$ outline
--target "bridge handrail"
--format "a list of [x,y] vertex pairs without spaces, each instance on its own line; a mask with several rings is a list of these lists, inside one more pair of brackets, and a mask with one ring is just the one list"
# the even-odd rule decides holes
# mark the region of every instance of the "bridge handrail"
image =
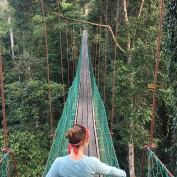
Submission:
[[94,76],[93,71],[91,60],[90,50],[89,46],[89,42],[87,40],[88,44],[88,49],[89,65],[91,81],[92,93],[92,95],[94,106],[93,105],[94,111],[94,115],[96,120],[96,124],[98,136],[100,153],[101,161],[102,161],[107,164],[119,168],[118,160],[116,156],[116,154],[113,143],[109,128],[108,123],[105,107],[102,100],[99,92],[96,83]]
[[144,170],[147,170],[146,175],[147,176],[154,176],[158,177],[166,175],[164,176],[167,177],[174,177],[171,173],[160,160],[155,154],[149,146],[147,149],[146,155],[147,157],[146,156],[147,160],[146,161],[148,168]]
[[10,151],[8,151],[8,152],[4,154],[2,158],[0,160],[0,176],[4,177],[2,176],[8,176],[8,172],[9,168],[8,163],[8,158],[10,155]]
[[[52,164],[57,157],[67,155],[67,150],[66,148],[68,143],[65,137],[65,132],[70,128],[71,128],[74,122],[75,117],[76,113],[76,107],[78,98],[78,94],[80,79],[81,62],[82,52],[82,45],[81,45],[79,58],[76,73],[76,75],[72,85],[69,90],[68,95],[66,102],[66,103],[64,106],[63,112],[61,118],[55,131],[54,139],[53,142],[48,158],[43,174],[43,176],[46,176]],[[82,42],[83,44],[83,40],[82,38]]]

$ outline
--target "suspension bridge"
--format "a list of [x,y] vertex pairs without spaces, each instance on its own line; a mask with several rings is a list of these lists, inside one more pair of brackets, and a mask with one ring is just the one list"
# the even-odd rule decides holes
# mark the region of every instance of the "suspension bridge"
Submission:
[[[93,156],[99,158],[103,162],[109,165],[119,168],[119,161],[122,161],[116,155],[112,138],[112,127],[109,129],[107,117],[103,101],[101,97],[96,83],[93,69],[92,65],[87,31],[85,29],[83,32],[82,39],[75,78],[68,92],[68,96],[64,106],[63,112],[55,132],[52,130],[53,141],[47,161],[41,176],[45,177],[51,166],[54,160],[58,157],[67,155],[67,141],[65,137],[65,132],[75,123],[83,124],[88,127],[91,133],[90,136],[90,142],[88,147],[84,153],[89,156]],[[152,177],[174,177],[171,173],[154,153],[154,147],[151,141],[150,145],[146,145],[143,150],[142,161],[142,165],[141,170],[138,176],[143,177],[143,176]],[[0,159],[0,177],[10,177],[11,175],[10,171],[13,167],[15,176],[18,177],[18,171],[15,158],[15,153],[9,148],[7,148],[7,142],[5,141],[5,147],[6,148],[2,149],[3,155]],[[1,88],[2,106],[4,106],[3,101],[4,103],[3,79],[2,78],[2,63],[1,52],[0,55],[0,71],[1,75],[0,80]],[[46,38],[46,51],[47,51],[47,38],[45,18],[44,19],[44,23]],[[120,47],[116,42],[116,37],[113,37],[117,47],[122,51]],[[6,136],[6,126],[4,126],[4,136]],[[44,18],[44,4],[42,4],[43,16]],[[99,25],[110,29],[108,25]],[[47,63],[48,65],[48,53],[46,52]],[[61,31],[60,34],[60,46],[62,46],[61,41]],[[97,24],[89,23],[89,24],[98,26]],[[58,10],[58,14],[60,14],[60,10]],[[98,177],[97,173],[94,177]],[[59,26],[60,24],[60,17],[59,19]],[[60,7],[58,3],[58,9]],[[51,101],[50,103],[50,109],[51,107]],[[3,116],[5,113],[3,111]],[[49,74],[49,67],[48,72]],[[61,63],[62,66],[62,60]]]
[[[88,36],[87,31],[83,31],[82,43],[77,67],[76,75],[73,83],[69,90],[67,100],[63,111],[62,116],[55,131],[54,136],[53,142],[47,162],[43,172],[41,175],[45,177],[53,162],[57,157],[67,155],[67,141],[65,137],[65,132],[75,123],[86,125],[89,129],[91,133],[89,148],[85,150],[85,154],[89,156],[93,156],[98,158],[105,163],[115,167],[119,168],[118,158],[116,155],[111,135],[108,124],[105,108],[97,87],[94,76],[93,71],[91,60],[89,47],[88,42]],[[146,146],[144,150],[143,157],[143,165],[139,176],[155,176],[162,177],[160,176],[170,177],[174,176],[170,172],[154,153],[153,150],[153,146]],[[12,164],[12,156],[15,164],[15,160],[13,151],[7,148],[3,150],[4,154],[0,161],[0,177],[9,177],[8,169],[10,169],[9,160],[10,159]],[[17,168],[16,170],[16,176],[18,176]],[[2,70],[2,62],[1,64],[1,72]],[[99,175],[95,175],[96,177]]]

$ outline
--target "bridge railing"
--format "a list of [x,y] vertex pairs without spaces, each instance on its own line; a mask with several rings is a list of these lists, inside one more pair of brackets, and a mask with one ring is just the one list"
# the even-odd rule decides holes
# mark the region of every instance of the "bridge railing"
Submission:
[[146,157],[146,162],[147,163],[143,164],[141,171],[140,176],[141,177],[145,175],[147,177],[174,177],[171,173],[160,160],[155,154],[153,151],[150,147],[148,147],[144,150]]
[[0,160],[0,177],[8,177],[13,176],[18,177],[18,172],[16,163],[16,159],[13,151],[9,148],[5,148],[3,149],[2,150],[2,158]]
[[47,162],[43,173],[43,176],[46,176],[52,164],[57,157],[67,155],[67,150],[66,148],[68,143],[65,137],[65,134],[68,129],[71,128],[74,122],[76,113],[77,102],[78,98],[78,94],[80,79],[81,61],[82,53],[82,49],[81,47],[76,73],[76,75],[72,85],[69,90],[68,95],[63,111],[61,118],[56,129],[53,142]]
[[100,154],[101,161],[109,165],[114,166],[119,168],[119,166],[115,151],[113,144],[112,139],[109,128],[108,123],[107,117],[104,105],[97,87],[93,72],[93,70],[91,60],[89,45],[89,42],[88,45],[88,50],[89,64],[91,83],[92,91],[92,95],[94,107],[94,116],[96,120],[96,125],[98,137],[98,139]]
[[9,170],[8,159],[10,156],[10,151],[6,152],[8,153],[3,154],[1,159],[0,160],[0,176],[3,177],[7,177],[8,175]]

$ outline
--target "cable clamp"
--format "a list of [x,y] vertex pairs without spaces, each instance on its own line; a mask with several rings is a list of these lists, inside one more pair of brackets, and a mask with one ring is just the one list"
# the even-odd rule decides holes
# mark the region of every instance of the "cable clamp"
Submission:
[[49,136],[54,137],[55,137],[55,134],[52,134]]
[[147,148],[152,148],[153,149],[158,148],[153,144],[149,145],[145,145],[143,149],[147,150]]

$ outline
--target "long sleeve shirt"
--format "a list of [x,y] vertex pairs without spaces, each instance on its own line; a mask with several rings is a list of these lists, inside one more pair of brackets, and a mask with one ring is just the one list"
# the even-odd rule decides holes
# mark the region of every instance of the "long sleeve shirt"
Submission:
[[78,160],[72,160],[69,155],[62,157],[58,157],[54,162],[51,167],[46,177],[93,177],[94,174],[109,175],[109,176],[122,177],[126,177],[126,174],[124,170],[118,169],[114,167],[110,166],[107,165],[103,163],[98,159],[94,157],[91,157],[85,156],[82,158]]

